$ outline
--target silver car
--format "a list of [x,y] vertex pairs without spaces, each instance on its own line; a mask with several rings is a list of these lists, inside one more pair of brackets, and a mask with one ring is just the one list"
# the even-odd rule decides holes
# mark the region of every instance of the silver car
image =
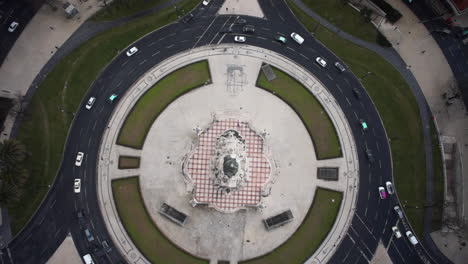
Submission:
[[323,58],[319,57],[318,58],[317,56],[316,61],[320,66],[325,67],[326,67],[327,63]]
[[138,48],[134,46],[135,47],[130,48],[126,53],[127,56],[129,57],[133,55],[138,52]]

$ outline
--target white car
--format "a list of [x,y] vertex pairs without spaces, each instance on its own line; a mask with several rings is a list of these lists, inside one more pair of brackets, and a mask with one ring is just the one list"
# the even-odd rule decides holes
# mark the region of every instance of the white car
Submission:
[[130,48],[126,53],[127,56],[129,57],[133,55],[138,52],[138,48],[134,46],[135,47]]
[[393,186],[391,182],[389,181],[387,181],[386,184],[386,186],[388,194],[393,194],[394,192]]
[[90,97],[85,107],[87,108],[85,109],[89,109],[87,110],[91,109],[96,100],[96,98],[94,97]]
[[81,179],[75,179],[74,182],[74,192],[76,193],[80,193],[81,187]]
[[9,32],[14,32],[19,25],[19,23],[15,21],[11,23],[8,29]]
[[407,231],[406,234],[406,235],[408,238],[408,239],[412,245],[417,245],[418,243],[418,242],[416,238],[412,233],[411,231]]
[[392,227],[393,234],[394,234],[396,238],[401,238],[402,236],[402,235],[399,229],[395,226]]
[[320,66],[325,67],[326,67],[327,63],[323,58],[319,57],[318,58],[317,56],[316,61]]
[[75,166],[79,166],[77,167],[81,166],[84,156],[84,153],[82,152],[78,152],[75,163]]
[[201,3],[205,6],[207,6],[210,2],[210,0],[205,0]]
[[235,36],[234,39],[235,43],[236,42],[244,43],[246,41],[246,37],[244,36]]
[[304,41],[304,39],[298,34],[294,32],[290,34],[291,38],[299,44],[302,44]]

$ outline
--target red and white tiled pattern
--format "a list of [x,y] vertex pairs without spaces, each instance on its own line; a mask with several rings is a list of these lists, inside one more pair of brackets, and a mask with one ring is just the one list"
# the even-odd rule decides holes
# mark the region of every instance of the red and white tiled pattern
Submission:
[[[187,172],[192,179],[195,186],[194,198],[199,203],[207,204],[216,208],[222,211],[234,211],[245,206],[257,206],[261,200],[261,188],[269,178],[271,170],[270,164],[263,154],[263,139],[253,130],[248,125],[248,123],[232,119],[227,120],[217,121],[210,127],[200,135],[199,142],[197,149],[188,160]],[[238,190],[227,195],[219,191],[214,185],[210,177],[210,162],[215,153],[215,147],[217,138],[226,131],[232,129],[238,131],[245,141],[247,156],[249,163],[248,172],[250,176],[250,180],[245,186]]]

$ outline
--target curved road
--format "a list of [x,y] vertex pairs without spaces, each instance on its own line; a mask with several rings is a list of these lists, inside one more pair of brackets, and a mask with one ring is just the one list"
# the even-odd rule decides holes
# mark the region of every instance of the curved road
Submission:
[[[233,42],[233,35],[220,32],[232,25],[235,33],[240,34],[243,26],[234,23],[239,16],[215,15],[223,1],[213,0],[207,8],[199,7],[193,11],[195,18],[187,24],[179,22],[171,24],[146,36],[135,43],[139,50],[134,56],[128,57],[123,53],[118,55],[102,72],[93,84],[84,98],[96,95],[97,101],[91,110],[86,110],[82,105],[77,112],[68,137],[60,172],[48,196],[28,226],[2,252],[1,258],[4,263],[45,263],[61,243],[70,231],[81,256],[96,249],[100,251],[100,243],[107,239],[112,246],[98,206],[96,194],[96,168],[101,137],[115,105],[108,103],[106,99],[112,92],[123,96],[126,90],[144,73],[161,61],[182,51],[201,46]],[[406,229],[391,208],[398,202],[391,199],[382,200],[378,198],[377,187],[391,180],[392,169],[386,135],[377,112],[370,99],[356,77],[349,72],[339,73],[332,65],[338,59],[326,48],[309,35],[297,21],[283,1],[259,0],[267,19],[248,17],[242,17],[256,28],[255,34],[247,36],[247,44],[272,50],[292,59],[319,78],[324,85],[328,88],[342,108],[351,126],[358,150],[360,169],[359,194],[354,218],[347,234],[331,259],[331,263],[367,263],[371,260],[380,240],[389,247],[388,251],[394,263],[422,263],[421,256],[425,259],[430,259],[420,247],[412,247],[406,238],[394,239],[390,227],[397,224],[402,231]],[[117,249],[96,258],[98,263],[118,263],[123,261]],[[292,32],[297,32],[305,38],[305,43],[299,46],[287,36]],[[72,188],[74,178],[82,178],[82,189],[80,194],[74,194]],[[77,151],[86,153],[82,167],[73,166]],[[276,34],[282,34],[288,38],[288,43],[283,46],[272,39]],[[321,68],[314,61],[317,56],[324,58],[330,64],[325,68]],[[357,122],[361,118],[365,119],[370,129],[364,133]],[[366,147],[373,151],[375,162],[371,163],[367,160],[365,153]],[[94,241],[88,243],[83,230],[89,228],[94,237]],[[352,88],[358,88],[362,96],[358,100],[352,93]],[[76,214],[79,209],[85,212],[85,219],[79,221]]]

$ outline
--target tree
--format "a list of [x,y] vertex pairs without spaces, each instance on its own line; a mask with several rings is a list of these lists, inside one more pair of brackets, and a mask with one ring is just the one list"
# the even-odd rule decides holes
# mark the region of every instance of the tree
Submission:
[[0,143],[0,170],[8,166],[18,165],[17,164],[23,161],[26,155],[26,149],[24,145],[20,142],[14,139],[7,139]]
[[19,201],[20,197],[20,193],[19,188],[13,185],[5,184],[2,182],[0,182],[0,205],[5,206],[10,206]]
[[28,174],[27,170],[17,164],[14,164],[6,166],[0,171],[0,179],[4,184],[18,187],[22,187],[26,180],[28,176]]

